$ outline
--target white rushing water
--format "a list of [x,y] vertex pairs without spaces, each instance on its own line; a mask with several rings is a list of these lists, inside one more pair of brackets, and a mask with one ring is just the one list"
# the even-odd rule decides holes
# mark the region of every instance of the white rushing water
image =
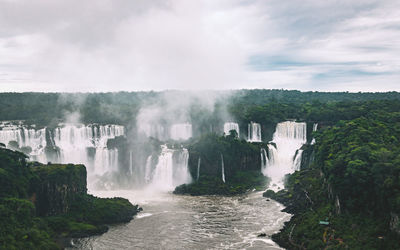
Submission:
[[20,148],[25,147],[30,147],[32,151],[29,155],[31,156],[31,159],[35,161],[46,162],[46,158],[44,150],[46,146],[46,130],[45,128],[37,130],[31,128],[27,128],[22,126],[4,125],[0,131],[0,142],[5,144],[6,146],[12,141],[17,142]]
[[198,160],[197,171],[197,176],[196,181],[200,180],[199,179],[200,173],[201,162],[201,158],[200,156]]
[[[167,148],[167,145],[162,145],[162,150],[159,156],[157,165],[155,167],[154,172],[151,178],[150,188],[157,190],[164,191],[172,191],[177,186],[182,184],[191,182],[191,176],[188,170],[188,160],[189,154],[187,150],[185,149],[176,150]],[[150,171],[146,171],[146,178],[149,178],[151,176]]]
[[273,136],[273,142],[276,146],[276,150],[273,145],[269,145],[269,153],[270,157],[269,161],[269,165],[265,167],[263,174],[271,178],[271,182],[269,188],[276,191],[284,187],[284,176],[300,169],[302,150],[299,150],[302,145],[306,143],[306,123],[300,122],[287,121],[277,124],[276,130]]
[[[118,136],[124,135],[124,127],[119,125],[98,125],[68,124],[63,124],[54,129],[54,133],[50,130],[46,128],[36,130],[31,128],[27,128],[22,125],[16,126],[9,126],[3,127],[0,131],[0,142],[7,144],[11,141],[17,141],[20,147],[29,147],[33,150],[29,155],[31,159],[43,163],[47,163],[47,159],[51,158],[55,163],[68,163],[85,164],[88,168],[88,174],[93,174],[102,175],[107,172],[118,171],[118,149],[107,149],[107,141]],[[58,148],[60,153],[55,157],[48,157],[45,152],[46,145],[54,149]],[[47,145],[46,134],[47,130],[50,145]]]
[[225,176],[224,163],[224,159],[222,153],[221,155],[221,170],[222,180],[225,184]]
[[[74,249],[118,250],[133,249],[257,249],[281,249],[271,240],[271,235],[279,231],[285,221],[289,220],[291,215],[281,211],[284,207],[277,202],[263,198],[261,192],[257,192],[248,194],[229,197],[217,196],[197,196],[175,195],[168,193],[155,193],[148,190],[118,190],[114,191],[99,191],[92,194],[102,197],[113,197],[117,196],[127,198],[134,204],[138,204],[144,209],[131,222],[110,227],[109,231],[102,235],[74,240]],[[265,233],[267,237],[258,237],[260,233]]]
[[[124,135],[124,127],[119,125],[77,125],[67,124],[55,129],[54,138],[55,143],[60,149],[60,158],[58,162],[65,163],[85,164],[88,168],[88,174],[102,175],[108,172],[118,171],[118,149],[107,149],[107,143],[108,139],[112,139],[118,136]],[[92,158],[88,152],[89,149],[93,150],[94,155]]]
[[[318,123],[314,123],[313,126],[313,132],[317,131],[318,127]],[[313,138],[311,142],[311,145],[315,144],[315,138]]]
[[248,141],[251,142],[260,142],[262,141],[261,132],[261,125],[258,123],[250,122],[252,123],[248,124]]
[[229,135],[231,130],[235,130],[236,131],[238,136],[239,136],[239,127],[238,123],[230,122],[226,122],[224,125],[224,133],[225,135]]
[[145,183],[150,183],[153,173],[152,175],[152,157],[151,155],[147,158],[145,168]]

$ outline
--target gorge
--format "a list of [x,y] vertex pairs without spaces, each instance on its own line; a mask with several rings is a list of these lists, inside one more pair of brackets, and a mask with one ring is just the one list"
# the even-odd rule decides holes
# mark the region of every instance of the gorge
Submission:
[[[60,166],[84,163],[87,173],[88,194],[106,198],[121,196],[145,209],[129,223],[110,227],[110,231],[100,236],[72,240],[73,246],[78,248],[121,249],[131,246],[138,248],[158,243],[168,249],[202,246],[206,248],[259,248],[276,249],[280,247],[273,241],[286,248],[297,248],[293,245],[285,243],[294,221],[298,221],[307,206],[311,204],[319,219],[329,217],[333,221],[343,215],[337,214],[338,208],[343,213],[349,205],[345,201],[346,194],[335,181],[324,176],[337,174],[328,169],[329,164],[321,160],[322,155],[336,144],[325,145],[326,137],[321,141],[321,134],[337,126],[342,126],[341,120],[351,121],[367,115],[372,116],[371,110],[386,110],[394,123],[397,100],[389,100],[326,104],[322,103],[311,106],[308,102],[287,104],[266,98],[264,106],[250,102],[246,104],[231,97],[214,100],[213,105],[203,103],[194,97],[193,101],[181,106],[161,94],[152,103],[140,104],[132,116],[123,119],[114,116],[116,112],[89,118],[84,106],[79,108],[80,120],[72,122],[65,118],[56,118],[46,121],[24,119],[19,115],[3,121],[0,127],[0,143],[5,147],[28,155],[32,166]],[[397,214],[395,204],[388,212],[394,215],[385,221],[395,221]],[[301,227],[296,227],[292,230],[298,238],[305,230]],[[274,201],[262,197],[262,191],[269,189],[264,195],[283,203],[285,207]],[[313,236],[309,241],[321,246],[325,244]],[[323,204],[334,212],[328,213],[316,204]],[[397,237],[387,233],[389,245]],[[343,227],[335,223],[335,231],[344,232]],[[316,218],[309,216],[305,221],[311,225]],[[355,243],[346,237],[346,243],[353,247]],[[371,119],[378,119],[387,113],[382,113]],[[164,98],[163,107],[157,103]],[[361,163],[355,160],[350,166]],[[142,235],[142,241],[134,235]],[[377,155],[388,155],[383,151]],[[349,175],[340,178],[346,180]],[[385,185],[392,183],[388,179]],[[325,193],[321,197],[317,192]],[[254,101],[258,99],[245,98]]]

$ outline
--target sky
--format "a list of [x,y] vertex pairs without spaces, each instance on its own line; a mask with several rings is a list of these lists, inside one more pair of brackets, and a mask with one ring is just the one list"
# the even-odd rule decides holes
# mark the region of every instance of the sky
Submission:
[[400,91],[400,0],[203,0],[86,0],[0,0],[0,92],[42,91],[47,92],[76,92],[138,91],[175,89],[219,89],[263,88],[270,89],[296,89],[304,91]]

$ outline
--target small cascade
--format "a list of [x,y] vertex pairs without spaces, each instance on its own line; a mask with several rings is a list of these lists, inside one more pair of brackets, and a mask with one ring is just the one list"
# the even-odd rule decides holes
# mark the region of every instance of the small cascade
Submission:
[[230,122],[226,122],[224,125],[224,133],[226,136],[229,135],[231,130],[235,130],[236,131],[238,136],[239,136],[239,127],[238,123]]
[[191,176],[189,172],[188,164],[189,158],[189,153],[187,149],[183,148],[179,150],[174,150],[174,154],[173,160],[174,158],[173,165],[173,185],[174,187],[185,183],[190,183],[192,180]]
[[222,176],[222,180],[225,184],[225,177],[224,162],[223,156],[221,153],[221,168]]
[[262,147],[260,151],[261,159],[261,172],[264,173],[268,165],[268,158],[266,150],[263,148]]
[[131,151],[129,151],[129,170],[131,177],[133,174],[133,152]]
[[147,158],[145,168],[145,181],[146,183],[150,183],[151,182],[152,170],[152,155],[151,155]]
[[271,144],[268,144],[268,166],[273,165],[271,164],[275,164],[276,160],[275,161],[275,157],[277,154],[277,150],[275,146]]
[[196,181],[199,181],[200,171],[201,161],[201,157],[199,157],[197,167],[197,176]]
[[171,126],[170,133],[170,138],[174,140],[186,140],[192,137],[192,125],[189,123],[183,123],[179,124],[174,124]]
[[261,125],[258,123],[250,122],[252,123],[248,124],[248,141],[251,142],[260,142],[262,141],[261,132]]
[[[165,145],[160,146],[162,149],[158,159],[158,162],[155,168],[151,179],[150,186],[152,188],[163,191],[171,191],[177,186],[186,183],[190,183],[192,180],[188,168],[188,164],[189,154],[187,149],[182,149],[178,150],[170,149]],[[146,165],[146,176],[148,172],[150,176],[150,174],[147,170],[148,167]],[[148,159],[149,162],[152,161]]]
[[317,131],[318,125],[318,123],[314,123],[313,126],[313,132]]
[[269,165],[263,174],[271,178],[270,188],[276,191],[284,187],[284,175],[292,173],[300,168],[302,151],[300,149],[302,145],[306,143],[306,123],[300,122],[287,121],[277,124],[276,130],[273,136],[273,142],[276,146],[276,150],[273,145],[269,145],[268,149],[269,161]]
[[299,149],[298,151],[297,149],[294,160],[294,165],[293,163],[294,169],[295,171],[299,171],[301,167],[301,163],[303,150]]
[[[318,127],[318,123],[314,123],[313,126],[313,132],[317,131]],[[313,138],[311,142],[311,145],[315,144],[315,138]]]

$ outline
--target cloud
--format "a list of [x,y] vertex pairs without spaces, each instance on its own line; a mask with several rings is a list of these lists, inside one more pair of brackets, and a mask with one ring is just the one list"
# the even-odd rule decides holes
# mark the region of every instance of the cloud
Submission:
[[275,0],[267,1],[258,0],[146,1],[100,0],[95,1],[29,0],[0,0],[0,91],[108,91],[131,90],[196,89],[277,88],[312,90],[363,91],[400,90],[400,62],[398,58],[400,51],[400,2],[386,0],[321,1],[313,0],[284,2]]

